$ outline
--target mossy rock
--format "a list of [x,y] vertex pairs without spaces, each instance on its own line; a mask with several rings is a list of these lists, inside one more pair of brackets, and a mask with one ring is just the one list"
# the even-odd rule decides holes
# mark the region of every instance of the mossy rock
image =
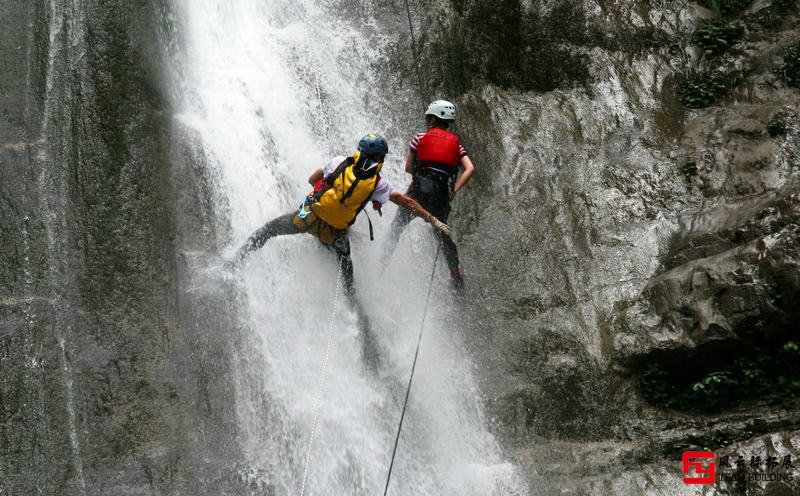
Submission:
[[697,175],[698,171],[697,164],[693,161],[689,161],[683,165],[680,169],[683,175],[689,180]]
[[765,28],[774,28],[780,26],[783,22],[785,16],[781,10],[773,8],[766,8],[755,14],[754,18],[757,24]]
[[719,14],[724,15],[731,15],[740,13],[752,4],[752,0],[698,0],[698,4]]
[[767,128],[768,133],[773,137],[785,134],[786,130],[786,126],[784,121],[776,116],[768,123]]
[[732,22],[720,21],[714,21],[706,24],[696,31],[692,39],[696,45],[703,49],[705,53],[711,56],[717,56],[723,54],[730,48],[742,40],[745,32],[743,23],[736,21]]
[[797,4],[797,0],[772,0],[772,6],[777,9],[784,13],[796,8]]
[[784,56],[783,63],[775,69],[775,71],[779,77],[785,81],[788,85],[796,88],[800,88],[800,42],[799,42],[788,49]]
[[736,71],[728,74],[719,76],[699,75],[689,76],[678,83],[677,88],[678,97],[681,103],[686,107],[696,109],[709,107],[715,103],[729,91],[739,85],[746,78],[746,73],[742,71]]

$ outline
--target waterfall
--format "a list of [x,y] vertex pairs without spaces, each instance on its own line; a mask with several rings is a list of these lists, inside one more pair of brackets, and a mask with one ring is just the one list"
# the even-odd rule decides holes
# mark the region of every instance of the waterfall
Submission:
[[[238,416],[249,479],[270,487],[275,494],[299,494],[315,413],[320,414],[309,465],[305,494],[379,494],[383,489],[423,311],[435,247],[427,226],[417,221],[409,228],[392,260],[380,260],[381,243],[395,210],[391,205],[376,223],[377,241],[371,244],[364,233],[364,219],[357,220],[351,237],[358,295],[369,314],[380,360],[376,367],[364,362],[356,314],[343,297],[334,322],[332,346],[319,412],[314,410],[336,284],[336,259],[313,238],[305,235],[278,237],[250,256],[235,276],[240,294],[241,323],[248,331],[246,348],[256,358],[239,361],[235,384]],[[381,94],[372,71],[381,61],[381,50],[398,41],[347,18],[355,10],[370,19],[366,6],[349,7],[335,2],[236,0],[178,0],[184,41],[175,69],[181,73],[174,120],[198,140],[208,172],[215,182],[218,223],[228,228],[231,250],[268,219],[295,209],[309,188],[306,178],[332,155],[352,153],[359,138],[369,131],[382,132],[392,110],[390,96]],[[393,472],[390,494],[506,495],[527,493],[514,466],[504,459],[483,418],[480,395],[458,333],[458,304],[440,266],[433,287],[422,350]],[[401,190],[406,186],[402,166],[406,144],[415,130],[407,128],[402,136],[387,135],[391,146],[383,176]],[[226,277],[211,269],[211,277]]]
[[84,476],[79,419],[76,410],[74,372],[72,362],[74,351],[72,322],[74,317],[70,302],[70,282],[60,275],[67,272],[68,256],[64,242],[68,228],[65,213],[68,209],[67,178],[69,166],[64,157],[74,151],[76,160],[81,162],[80,147],[76,145],[77,131],[71,124],[76,110],[70,103],[80,99],[84,58],[83,50],[84,23],[82,7],[79,1],[62,2],[49,0],[49,28],[42,135],[38,143],[43,145],[36,157],[42,166],[38,181],[39,194],[43,201],[41,212],[46,231],[48,262],[53,271],[50,283],[52,295],[50,300],[53,340],[58,342],[59,367],[64,398],[71,461],[77,494],[87,494],[87,484]]

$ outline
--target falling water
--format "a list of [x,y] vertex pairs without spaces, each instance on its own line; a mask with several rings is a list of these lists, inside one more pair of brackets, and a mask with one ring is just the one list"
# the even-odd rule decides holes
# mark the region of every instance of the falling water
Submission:
[[75,476],[79,488],[82,494],[86,494],[86,483],[84,478],[80,444],[78,440],[76,413],[74,403],[74,388],[72,376],[72,368],[67,357],[66,343],[64,337],[59,337],[59,345],[61,364],[61,369],[66,392],[66,405],[68,414],[69,432],[69,436]]
[[79,0],[64,2],[51,0],[49,4],[49,26],[47,70],[45,78],[45,92],[42,138],[38,144],[44,145],[37,158],[43,166],[39,178],[39,192],[44,201],[42,216],[46,227],[49,264],[54,269],[51,284],[52,297],[49,301],[52,309],[53,337],[58,342],[61,377],[64,392],[71,460],[75,480],[79,494],[86,494],[87,488],[84,476],[75,400],[75,389],[69,353],[71,347],[72,329],[69,320],[72,313],[64,287],[70,282],[64,280],[65,266],[67,258],[64,240],[67,228],[64,214],[67,210],[66,161],[62,157],[75,149],[77,161],[81,161],[80,148],[75,145],[74,127],[64,124],[72,122],[72,107],[67,102],[74,100],[74,85],[80,85],[83,79],[71,77],[81,71],[83,54],[79,52],[85,46],[82,42],[84,24],[83,13]]
[[[257,360],[241,361],[237,375],[237,410],[250,474],[262,474],[276,494],[299,494],[316,412],[320,416],[311,450],[305,494],[378,494],[382,492],[425,301],[434,250],[432,238],[423,223],[412,224],[391,262],[377,260],[393,210],[386,215],[376,221],[377,242],[369,243],[361,218],[353,228],[352,245],[359,297],[367,309],[380,356],[378,365],[365,362],[355,313],[343,298],[332,329],[330,356],[318,413],[315,406],[337,278],[335,259],[310,236],[290,236],[274,239],[247,259],[237,275],[243,300],[241,320],[249,331],[249,351],[255,350]],[[182,73],[176,122],[199,140],[209,172],[216,182],[221,225],[229,226],[231,250],[268,219],[295,209],[309,188],[305,178],[332,155],[351,153],[359,137],[369,131],[385,132],[381,125],[390,109],[375,84],[370,68],[390,39],[364,33],[344,19],[346,6],[331,2],[238,0],[184,0],[181,6],[185,48],[179,63]],[[482,417],[480,398],[458,336],[457,304],[440,269],[435,280],[422,349],[392,478],[391,494],[525,494],[514,467],[503,458]],[[401,172],[402,150],[413,129],[404,136],[388,136],[392,152],[383,172],[400,189],[405,186]]]

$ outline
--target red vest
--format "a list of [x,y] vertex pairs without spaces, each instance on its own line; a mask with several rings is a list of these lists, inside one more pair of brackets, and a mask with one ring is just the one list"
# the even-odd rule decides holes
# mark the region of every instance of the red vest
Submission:
[[438,128],[432,128],[420,140],[417,149],[417,160],[423,165],[432,165],[442,167],[448,172],[455,173],[460,159],[459,152],[460,145],[458,137],[454,134],[446,130]]

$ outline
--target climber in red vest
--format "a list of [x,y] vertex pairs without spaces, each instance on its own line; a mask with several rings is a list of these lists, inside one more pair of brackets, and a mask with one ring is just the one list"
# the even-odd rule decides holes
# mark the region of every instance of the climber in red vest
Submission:
[[260,248],[274,236],[310,233],[335,252],[342,268],[345,292],[350,298],[355,295],[353,272],[347,229],[370,201],[375,209],[390,200],[409,212],[410,218],[421,217],[436,229],[449,233],[449,227],[419,205],[419,203],[395,190],[391,184],[379,175],[389,144],[383,136],[371,133],[359,140],[357,151],[350,157],[338,156],[333,158],[323,167],[313,172],[308,181],[315,188],[304,200],[299,209],[273,219],[252,234],[234,255],[224,261],[227,268],[234,268],[251,252]]
[[[451,200],[469,181],[475,172],[475,168],[459,140],[458,136],[448,130],[449,125],[455,120],[455,106],[450,102],[443,100],[436,100],[430,104],[425,113],[425,117],[428,130],[416,134],[410,143],[405,169],[413,178],[406,195],[415,200],[433,215],[443,222],[447,222]],[[436,231],[436,235],[440,243],[451,274],[452,280],[456,288],[462,288],[464,281],[464,270],[460,265],[456,246],[449,235]],[[403,230],[413,218],[413,214],[404,210],[399,210],[392,224],[391,234],[386,246],[387,255],[391,255]]]

